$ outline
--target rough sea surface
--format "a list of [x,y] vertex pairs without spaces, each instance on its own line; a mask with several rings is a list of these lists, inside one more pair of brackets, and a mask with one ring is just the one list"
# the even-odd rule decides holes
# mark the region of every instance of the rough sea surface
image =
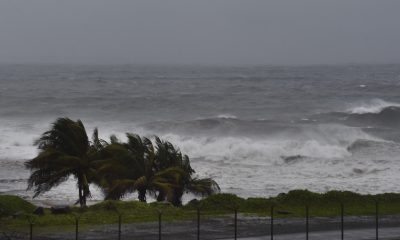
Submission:
[[[29,65],[0,65],[0,194],[15,194],[30,198],[32,192],[26,192],[26,180],[30,173],[23,166],[23,161],[34,157],[37,151],[33,143],[50,125],[57,117],[68,117],[83,120],[90,135],[94,127],[98,127],[102,138],[107,139],[112,133],[123,138],[126,132],[138,133],[150,137],[155,134],[170,141],[191,157],[192,164],[199,176],[215,178],[224,192],[235,193],[245,197],[256,196],[271,196],[294,189],[307,189],[320,192],[331,190],[348,190],[365,193],[400,192],[400,81],[400,65],[370,65],[279,67],[270,66],[218,67],[190,66],[85,66],[63,65],[51,66]],[[73,202],[78,198],[74,178],[69,181],[37,199],[43,203]],[[102,199],[100,191],[92,186],[93,200]]]

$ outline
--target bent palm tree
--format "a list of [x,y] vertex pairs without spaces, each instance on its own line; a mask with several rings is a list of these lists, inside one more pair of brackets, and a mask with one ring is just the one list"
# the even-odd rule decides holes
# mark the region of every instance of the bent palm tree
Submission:
[[170,202],[175,206],[181,206],[182,204],[182,197],[184,193],[192,193],[192,194],[204,197],[205,196],[209,196],[216,193],[220,192],[220,188],[219,186],[213,179],[209,178],[193,178],[190,176],[184,176],[181,180],[176,186],[177,186],[174,190],[174,194],[172,195],[172,199],[170,199]]
[[220,191],[218,184],[210,178],[201,179],[197,178],[193,178],[194,170],[191,166],[189,158],[187,155],[183,155],[178,148],[174,147],[174,145],[167,141],[162,141],[160,138],[156,137],[156,169],[160,171],[168,169],[175,169],[175,173],[178,174],[176,178],[170,179],[170,183],[173,188],[172,193],[168,194],[160,190],[157,199],[158,201],[162,201],[166,199],[175,206],[182,206],[182,197],[184,193],[192,193],[196,195],[207,196]]
[[220,187],[212,178],[208,178],[200,179],[202,178],[192,177],[195,172],[190,165],[190,161],[187,155],[181,156],[183,155],[179,153],[175,162],[176,166],[174,167],[180,168],[182,171],[180,176],[174,186],[173,194],[170,197],[169,201],[175,206],[182,206],[182,197],[184,193],[191,193],[202,196],[207,196],[211,195],[220,191]]
[[[66,181],[70,176],[74,176],[77,180],[77,184],[79,191],[79,203],[81,207],[86,206],[86,199],[91,196],[89,188],[90,180],[95,174],[95,170],[92,168],[91,164],[96,153],[96,147],[91,145],[84,126],[80,120],[74,121],[68,118],[59,118],[53,123],[52,128],[44,133],[35,143],[40,151],[38,155],[24,164],[32,172],[28,181],[28,189],[34,189],[34,197],[35,197],[57,186],[61,183]],[[101,142],[97,136],[97,130],[94,131],[99,145]]]
[[190,165],[189,158],[185,155],[183,156],[180,151],[169,142],[156,137],[154,146],[150,139],[134,134],[127,133],[128,142],[122,144],[117,138],[113,137],[111,144],[102,149],[99,164],[97,169],[101,180],[97,183],[103,190],[107,199],[120,199],[127,194],[137,191],[139,201],[146,202],[146,193],[151,193],[160,201],[167,200],[176,206],[182,205],[182,197],[184,193],[191,192],[195,194],[204,196],[212,194],[219,191],[219,187],[216,182],[209,178],[203,179],[193,178],[192,176],[195,172]]
[[143,202],[146,202],[146,193],[161,191],[170,192],[172,188],[169,182],[171,177],[176,176],[177,173],[171,170],[156,172],[154,168],[154,164],[155,154],[153,145],[150,139],[134,134],[127,133],[128,143],[119,143],[119,141],[114,141],[114,143],[108,147],[104,149],[103,153],[109,161],[108,162],[104,161],[100,167],[99,172],[105,182],[101,185],[104,190],[107,199],[119,199],[129,193],[136,191],[138,191],[138,199]]

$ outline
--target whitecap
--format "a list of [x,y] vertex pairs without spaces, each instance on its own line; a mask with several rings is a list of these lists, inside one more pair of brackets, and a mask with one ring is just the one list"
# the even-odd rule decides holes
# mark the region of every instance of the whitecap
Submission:
[[219,114],[218,116],[217,114],[217,118],[224,119],[237,119],[238,117],[232,114]]
[[383,109],[391,106],[400,107],[400,103],[390,102],[380,99],[372,99],[372,100],[358,104],[357,105],[350,108],[346,111],[355,114],[375,113],[378,113],[382,111]]

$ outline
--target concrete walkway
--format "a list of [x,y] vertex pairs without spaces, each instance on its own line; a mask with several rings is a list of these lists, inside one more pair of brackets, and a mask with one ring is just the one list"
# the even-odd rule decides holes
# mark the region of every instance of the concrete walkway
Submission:
[[[233,216],[220,217],[201,218],[200,237],[201,240],[214,240],[218,239],[223,240],[233,239],[234,235],[234,223]],[[238,239],[245,240],[270,240],[270,219],[267,217],[252,217],[239,215],[237,224],[238,228]],[[345,231],[344,240],[371,240],[375,239],[375,218],[372,216],[364,216],[350,217],[346,216],[344,226]],[[309,240],[340,240],[341,236],[340,229],[341,225],[340,218],[336,217],[320,217],[316,218],[310,218],[309,225]],[[274,240],[305,240],[305,218],[285,218],[274,220]],[[197,240],[197,221],[192,221],[182,221],[169,223],[165,222],[162,223],[162,240]],[[158,240],[158,222],[151,222],[149,223],[135,223],[122,225],[122,240]],[[96,240],[107,240],[118,239],[118,228],[116,224],[110,225],[99,225],[81,228],[79,235],[79,239]],[[400,215],[393,215],[379,217],[379,235],[381,240],[392,240],[396,239],[400,240]],[[42,232],[37,228],[33,239],[38,240],[70,240],[75,238],[75,234],[73,230],[69,232]],[[19,233],[11,238],[12,240],[29,239],[26,234]],[[0,236],[0,240],[5,239]]]
[[[376,235],[375,229],[352,229],[346,231],[344,235],[344,240],[376,240]],[[309,234],[309,240],[341,240],[341,231],[321,231],[319,232],[313,232]],[[396,240],[400,239],[400,227],[398,228],[384,228],[380,229],[379,234],[379,240]],[[303,233],[294,233],[292,234],[280,234],[274,236],[274,240],[305,240],[307,236]],[[269,240],[271,239],[270,235],[266,236],[245,238],[238,238],[241,240]]]

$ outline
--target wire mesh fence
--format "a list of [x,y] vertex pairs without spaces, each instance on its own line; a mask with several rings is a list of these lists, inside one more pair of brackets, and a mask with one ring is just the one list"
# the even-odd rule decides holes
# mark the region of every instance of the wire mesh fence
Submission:
[[[191,216],[186,219],[172,222],[171,218],[164,219],[169,213],[159,209],[146,217],[146,223],[135,223],[130,221],[130,216],[119,210],[115,210],[115,222],[103,223],[100,218],[98,223],[87,217],[84,212],[56,215],[52,218],[52,227],[46,227],[40,221],[42,217],[33,215],[18,216],[15,218],[20,218],[19,225],[15,225],[11,228],[2,228],[0,240],[21,239],[37,240],[56,239],[140,239],[144,240],[151,239],[159,240],[170,239],[238,239],[252,237],[252,239],[278,239],[285,234],[296,234],[297,239],[311,239],[313,233],[327,231],[336,239],[346,239],[346,232],[350,232],[354,229],[368,229],[368,239],[380,239],[380,233],[387,228],[394,228],[400,224],[400,217],[395,217],[395,221],[391,221],[385,216],[382,224],[380,210],[382,204],[377,201],[373,204],[373,214],[366,216],[358,216],[346,215],[346,203],[337,203],[337,217],[320,217],[313,215],[313,206],[307,205],[302,206],[303,214],[294,214],[287,208],[283,210],[274,205],[270,206],[269,211],[261,211],[257,214],[263,215],[258,217],[250,216],[245,212],[241,212],[239,207],[233,207],[230,214],[215,215],[215,212],[204,210],[200,207],[190,211]],[[57,224],[58,218],[65,220],[66,216],[70,220],[68,224]],[[400,227],[397,232],[400,238]]]

